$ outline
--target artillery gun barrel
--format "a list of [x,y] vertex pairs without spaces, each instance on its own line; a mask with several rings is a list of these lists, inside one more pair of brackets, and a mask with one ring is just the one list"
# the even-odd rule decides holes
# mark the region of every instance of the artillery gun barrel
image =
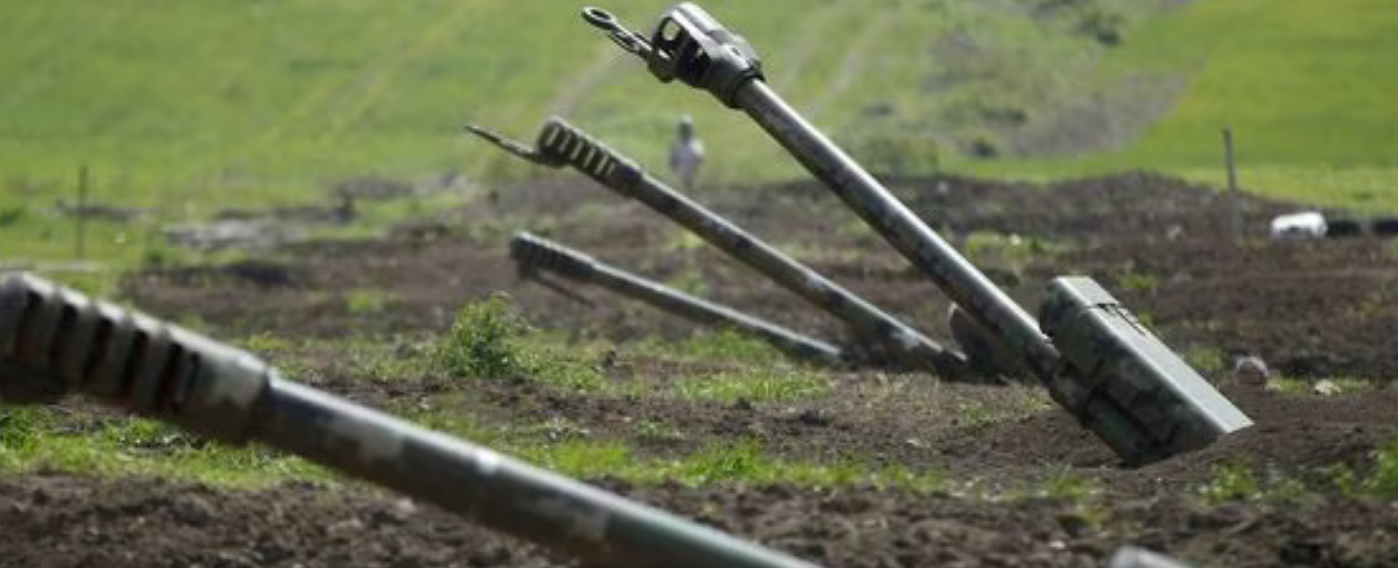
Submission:
[[839,365],[844,358],[840,348],[731,308],[688,295],[656,282],[636,276],[596,260],[588,255],[528,233],[518,233],[510,242],[511,255],[526,274],[532,270],[546,270],[573,280],[594,284],[642,301],[660,309],[704,324],[725,326],[759,337],[780,350],[796,358],[828,365]]
[[78,391],[131,411],[157,418],[222,442],[240,444],[255,440],[433,503],[487,526],[581,558],[593,565],[639,568],[674,566],[701,568],[816,568],[808,563],[496,453],[490,449],[420,427],[323,392],[288,381],[255,356],[178,327],[27,275],[7,277],[0,285],[0,399],[9,404],[47,401]]
[[558,167],[569,165],[618,194],[636,200],[685,227],[711,244],[846,324],[855,334],[857,339],[872,350],[866,357],[891,357],[903,367],[934,370],[946,378],[964,378],[968,376],[967,362],[962,354],[946,348],[868,302],[651,176],[635,163],[558,117],[552,117],[541,130],[534,150],[507,140],[474,125],[467,128],[505,149],[537,163]]
[[809,170],[820,179],[887,241],[927,275],[955,302],[1014,350],[1028,355],[1028,363],[1038,369],[1053,369],[1059,357],[1053,345],[1039,330],[1035,320],[853,160],[779,98],[765,82],[753,80],[738,92],[736,102]]
[[1208,445],[1220,436],[1251,425],[1251,421],[1089,278],[1058,278],[1052,283],[1038,323],[853,160],[782,100],[765,82],[760,60],[750,44],[693,3],[681,3],[664,12],[649,39],[628,29],[607,12],[591,7],[583,9],[583,19],[606,32],[616,44],[645,60],[651,73],[664,83],[676,79],[712,94],[727,106],[744,111],[967,313],[1023,359],[1025,366],[1044,383],[1053,398],[1129,463],[1142,464]]

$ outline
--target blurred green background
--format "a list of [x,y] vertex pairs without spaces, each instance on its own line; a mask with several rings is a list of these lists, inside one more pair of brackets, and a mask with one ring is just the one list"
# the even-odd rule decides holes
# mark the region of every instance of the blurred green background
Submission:
[[[369,176],[420,184],[465,179],[468,192],[532,175],[530,168],[461,133],[461,124],[473,121],[528,140],[549,114],[560,114],[661,173],[676,117],[690,113],[709,148],[706,191],[805,175],[755,125],[702,93],[658,82],[580,19],[575,5],[491,0],[106,0],[8,0],[0,12],[0,258],[66,258],[72,255],[70,222],[52,212],[60,201],[73,202],[79,166],[90,168],[92,200],[113,206],[149,208],[151,226],[206,217],[223,208],[297,204],[323,200],[328,186]],[[873,170],[907,175],[949,171],[991,176],[1042,178],[1146,168],[1216,183],[1222,181],[1220,128],[1236,128],[1244,184],[1249,191],[1374,211],[1398,211],[1398,103],[1398,5],[1388,0],[801,0],[704,2],[721,21],[744,34],[763,56],[770,84]],[[90,255],[118,260],[139,258],[154,229],[95,223]],[[646,28],[668,3],[617,0],[605,6],[634,27]]]

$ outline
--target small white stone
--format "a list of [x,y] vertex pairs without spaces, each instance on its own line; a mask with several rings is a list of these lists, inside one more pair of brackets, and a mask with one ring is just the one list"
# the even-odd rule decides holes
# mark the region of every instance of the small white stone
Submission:
[[1323,379],[1316,382],[1312,387],[1312,393],[1323,396],[1332,396],[1341,394],[1342,388],[1336,383],[1328,379]]

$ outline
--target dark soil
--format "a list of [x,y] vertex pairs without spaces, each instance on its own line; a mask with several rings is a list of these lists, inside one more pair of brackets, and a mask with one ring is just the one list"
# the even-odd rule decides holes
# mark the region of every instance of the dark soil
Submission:
[[[1101,487],[1103,495],[1083,502],[1027,499],[1010,502],[870,489],[612,487],[829,566],[1099,566],[1121,544],[1139,543],[1211,566],[1398,566],[1398,517],[1388,503],[1344,497],[1331,486],[1336,465],[1366,472],[1377,448],[1398,436],[1398,391],[1387,387],[1398,360],[1383,340],[1398,331],[1398,309],[1390,299],[1398,265],[1392,242],[1368,238],[1286,243],[1265,240],[1267,219],[1298,207],[1248,198],[1242,205],[1247,238],[1232,246],[1221,194],[1162,176],[1131,174],[1043,186],[991,183],[954,178],[893,180],[899,194],[1027,307],[1036,306],[1042,285],[1057,274],[1088,274],[1098,279],[1180,351],[1211,354],[1205,370],[1258,424],[1207,449],[1136,470],[1121,469],[1106,448],[1028,388],[945,384],[928,375],[854,371],[831,373],[827,393],[789,403],[717,403],[661,397],[572,396],[526,379],[457,381],[431,375],[387,381],[366,377],[330,353],[301,359],[306,382],[376,406],[402,407],[454,392],[466,412],[486,422],[534,424],[560,418],[578,426],[582,436],[627,440],[649,456],[681,456],[715,440],[752,440],[785,459],[829,461],[847,458],[944,473],[973,495],[1029,494],[1046,480],[1067,475]],[[294,244],[273,256],[221,266],[158,270],[132,277],[125,285],[127,300],[161,316],[201,322],[223,338],[265,332],[285,337],[366,335],[404,342],[404,358],[415,355],[407,336],[445,331],[462,302],[507,291],[537,326],[617,341],[616,359],[605,366],[613,380],[659,386],[725,364],[660,361],[630,350],[631,339],[684,336],[692,324],[599,291],[576,287],[595,304],[592,308],[517,278],[504,249],[510,232],[528,228],[629,270],[660,280],[698,278],[709,297],[824,337],[839,338],[839,326],[779,289],[707,249],[677,245],[679,230],[644,209],[580,182],[547,178],[456,213],[445,225],[418,225],[377,241]],[[550,566],[558,562],[435,510],[365,488],[288,487],[247,493],[142,479],[104,480],[41,474],[0,483],[0,564],[20,566]],[[818,269],[941,340],[947,304],[940,293],[816,184],[798,183],[699,197],[753,232],[794,250]],[[1361,377],[1379,386],[1331,397],[1267,392],[1228,384],[1229,354],[1255,352],[1289,377]],[[1238,465],[1303,482],[1320,496],[1300,502],[1203,503],[1196,492],[1222,468]],[[350,298],[368,290],[388,299],[383,310],[354,310]],[[639,422],[661,423],[679,435],[655,440],[634,431]]]
[[[1175,497],[1120,502],[1095,510],[1060,501],[1033,500],[999,503],[864,488],[800,489],[780,486],[698,489],[670,486],[640,488],[610,483],[612,489],[827,566],[880,568],[929,566],[1100,567],[1122,543],[1133,543],[1187,558],[1207,558],[1213,566],[1391,566],[1398,541],[1398,517],[1387,504],[1342,499],[1288,503],[1233,503],[1214,507]],[[147,479],[98,480],[59,475],[0,481],[0,545],[6,566],[186,567],[191,566],[248,567],[333,566],[392,567],[427,566],[514,567],[575,566],[579,565],[476,527],[435,508],[366,489],[334,490],[298,485],[262,491],[219,490]]]
[[[1242,205],[1247,240],[1230,247],[1225,202],[1218,192],[1147,173],[1041,185],[991,183],[957,178],[892,180],[911,207],[959,245],[982,234],[1017,235],[1019,247],[969,253],[984,271],[1033,311],[1042,287],[1055,275],[1086,274],[1097,278],[1181,351],[1204,346],[1227,353],[1254,352],[1291,377],[1343,376],[1386,381],[1398,371],[1398,353],[1375,339],[1398,333],[1398,302],[1392,302],[1398,257],[1391,240],[1364,238],[1275,243],[1264,239],[1269,217],[1299,207],[1247,198]],[[689,274],[701,275],[708,297],[813,334],[839,339],[840,325],[742,266],[706,248],[675,250],[680,229],[636,204],[612,199],[605,189],[548,179],[501,195],[500,199],[458,212],[459,228],[411,232],[393,240],[294,244],[273,260],[246,261],[219,267],[154,271],[128,282],[129,299],[159,315],[196,318],[228,332],[327,335],[446,329],[459,304],[500,291],[509,292],[540,326],[621,340],[650,335],[680,336],[693,328],[690,323],[596,290],[576,288],[594,300],[591,308],[517,277],[505,251],[513,230],[533,229],[618,267],[661,281]],[[942,324],[948,304],[939,292],[819,186],[803,183],[741,191],[741,201],[728,194],[714,208],[777,245],[799,245],[811,265],[888,310],[907,317],[932,337],[947,340]],[[351,313],[347,296],[367,290],[385,293],[388,309],[372,313]]]

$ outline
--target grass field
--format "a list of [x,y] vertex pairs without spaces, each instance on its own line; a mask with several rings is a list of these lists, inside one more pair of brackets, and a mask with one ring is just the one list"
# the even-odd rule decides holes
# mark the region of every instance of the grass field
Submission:
[[[692,113],[710,148],[709,185],[790,178],[804,173],[744,117],[687,88],[661,85],[576,17],[573,6],[476,0],[209,2],[196,6],[170,0],[115,0],[98,6],[76,0],[19,0],[6,5],[0,27],[0,259],[67,259],[73,257],[73,221],[53,211],[58,200],[72,201],[79,166],[91,168],[93,200],[114,205],[153,208],[152,221],[139,225],[97,223],[89,228],[88,255],[121,267],[141,259],[165,223],[205,216],[221,208],[301,203],[320,198],[331,182],[371,175],[414,181],[460,173],[478,185],[525,175],[529,168],[460,133],[461,123],[475,121],[527,140],[547,115],[559,113],[658,170],[676,116]],[[1148,167],[1212,182],[1221,182],[1219,129],[1227,124],[1237,129],[1244,185],[1254,191],[1331,205],[1398,211],[1397,105],[1387,103],[1398,79],[1386,71],[1398,46],[1398,9],[1383,0],[1201,0],[1173,9],[1165,2],[1105,0],[1049,4],[1033,0],[889,0],[875,8],[853,0],[741,2],[707,1],[708,8],[751,39],[767,63],[770,82],[873,169],[925,173],[940,168],[987,175],[1041,177]],[[1178,103],[1137,139],[1118,139],[1116,149],[1074,158],[977,160],[957,156],[956,150],[979,144],[1010,151],[1016,131],[1050,124],[1060,109],[1114,93],[1112,85],[1162,79],[1184,82]],[[645,28],[661,6],[624,0],[607,5],[631,25]],[[1103,30],[1123,41],[1117,48],[1102,43]]]
[[1162,170],[1218,184],[1224,183],[1221,129],[1227,125],[1235,129],[1243,186],[1255,191],[1303,201],[1373,210],[1398,211],[1398,107],[1391,100],[1398,87],[1398,74],[1389,72],[1398,49],[1398,5],[1380,0],[1344,0],[1322,3],[1287,0],[1198,0],[1186,8],[1145,25],[1102,65],[1103,73],[1153,71],[1185,75],[1189,83],[1177,105],[1137,141],[1119,150],[1075,160],[987,164],[969,167],[973,171],[1004,174],[1069,175],[1137,167]]
[[[118,195],[131,206],[186,205],[198,213],[228,203],[288,203],[342,177],[376,174],[409,178],[459,170],[474,178],[499,176],[503,167],[495,152],[460,135],[461,123],[474,120],[526,136],[550,113],[564,113],[651,162],[679,114],[694,113],[716,148],[719,178],[794,175],[793,167],[771,164],[777,151],[737,114],[717,108],[705,95],[656,84],[566,7],[479,0],[415,0],[387,5],[356,0],[189,4],[120,0],[95,8],[86,2],[21,0],[0,20],[0,79],[7,84],[0,102],[0,173],[8,197],[48,197],[70,186],[80,163],[93,168],[98,197]],[[789,0],[765,3],[711,2],[706,5],[752,38],[771,65],[771,82],[839,134],[859,139],[867,129],[934,127],[926,117],[919,125],[911,119],[977,97],[982,89],[1019,81],[1001,97],[1025,97],[1024,86],[1062,82],[1039,68],[1067,69],[1084,58],[1080,40],[1028,21],[1021,2],[978,3],[893,1],[875,11],[852,0],[830,0],[813,5]],[[907,49],[907,37],[925,41],[949,30],[974,36],[994,65],[992,81],[966,83],[937,98],[920,96],[933,65],[924,49]],[[657,6],[632,0],[609,5],[635,26],[648,26]],[[860,113],[873,103],[889,103],[892,115],[866,125]]]

